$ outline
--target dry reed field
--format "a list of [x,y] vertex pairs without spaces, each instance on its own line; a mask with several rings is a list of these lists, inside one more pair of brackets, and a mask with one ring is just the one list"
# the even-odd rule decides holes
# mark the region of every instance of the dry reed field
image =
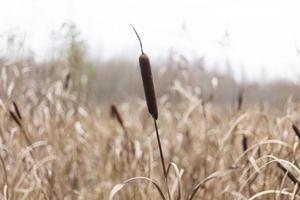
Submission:
[[[155,81],[157,77],[152,77],[149,57],[143,52],[139,58],[141,71],[140,84],[144,86],[146,99],[135,98],[120,103],[98,104],[90,100],[88,94],[84,92],[84,83],[80,92],[76,91],[68,66],[58,63],[40,66],[25,61],[19,62],[1,62],[0,71],[0,199],[6,200],[57,199],[80,199],[84,200],[95,199],[163,199],[167,200],[226,199],[250,200],[257,199],[300,199],[299,188],[300,181],[299,156],[299,103],[291,98],[287,99],[283,109],[277,109],[267,104],[254,103],[244,106],[244,97],[242,91],[231,104],[215,105],[212,98],[204,100],[198,88],[176,80],[165,95],[159,97],[155,97]],[[169,94],[175,94],[178,99],[175,105],[169,99]]]

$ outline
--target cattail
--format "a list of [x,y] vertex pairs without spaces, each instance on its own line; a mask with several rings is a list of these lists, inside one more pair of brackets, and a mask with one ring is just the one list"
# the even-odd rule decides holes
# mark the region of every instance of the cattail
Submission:
[[292,128],[299,139],[300,139],[300,132],[297,126],[293,123],[292,126]]
[[243,102],[243,94],[242,90],[239,90],[238,97],[238,105],[237,109],[240,110],[241,110]]
[[242,144],[244,153],[248,148],[248,140],[246,136],[247,135],[243,135]]
[[66,76],[64,84],[64,90],[67,90],[68,89],[71,76],[69,72]]
[[110,109],[110,113],[112,118],[116,118],[119,124],[123,127],[124,127],[124,125],[123,120],[117,108],[114,104],[112,104]]
[[145,97],[146,97],[146,101],[149,113],[151,114],[154,122],[156,135],[157,138],[160,155],[162,166],[163,172],[168,193],[169,199],[171,199],[170,190],[169,192],[167,173],[167,168],[166,168],[163,154],[162,147],[160,140],[157,122],[158,116],[158,112],[156,100],[155,92],[152,75],[150,61],[148,56],[143,52],[143,48],[141,40],[138,34],[133,25],[131,25],[138,39],[140,44],[141,54],[139,58],[140,69],[143,82]]
[[125,135],[126,139],[125,147],[127,151],[127,160],[130,161],[130,157],[131,159],[129,152],[131,151],[133,152],[134,150],[133,145],[134,145],[131,140],[128,133],[126,126],[124,124],[123,119],[116,105],[112,104],[110,108],[110,114],[112,118],[115,118],[123,130]]
[[16,113],[19,119],[22,120],[22,117],[19,109],[16,103],[13,101],[13,106]]
[[261,156],[261,149],[262,148],[258,147],[258,150],[257,153],[259,159]]
[[139,58],[139,61],[141,73],[146,101],[149,113],[150,113],[155,120],[157,120],[158,116],[158,111],[157,107],[155,91],[152,75],[151,66],[149,58],[143,51],[142,43],[140,38],[137,32],[133,26],[131,25],[135,33],[138,38],[140,44],[141,52],[142,53]]
[[15,114],[13,111],[9,110],[9,113],[11,117],[20,128],[21,129],[23,134],[24,134],[25,139],[28,145],[31,145],[32,144],[28,136],[24,127],[23,126],[22,121],[22,117],[18,108],[17,104],[14,102],[13,101],[13,106],[15,110]]
[[10,111],[9,110],[10,115],[12,118],[21,129],[22,127],[22,125],[19,119],[15,114],[14,112]]

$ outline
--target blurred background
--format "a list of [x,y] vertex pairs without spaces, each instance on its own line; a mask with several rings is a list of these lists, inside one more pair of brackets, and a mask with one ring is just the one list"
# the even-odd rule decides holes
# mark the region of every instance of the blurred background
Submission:
[[[267,101],[282,106],[288,97],[299,98],[300,46],[300,24],[299,1],[291,0],[158,0],[147,1],[143,0],[110,1],[98,0],[11,0],[2,2],[0,9],[0,56],[2,66],[11,65],[16,65],[20,68],[27,67],[40,70],[52,68],[63,73],[57,73],[65,80],[69,75],[72,79],[73,87],[88,93],[89,98],[101,103],[117,102],[143,96],[138,64],[138,57],[140,53],[138,41],[129,24],[134,25],[141,37],[145,51],[151,58],[158,96],[169,95],[170,99],[177,101],[176,95],[170,95],[175,84],[188,85],[205,100],[214,96],[215,103],[230,103],[242,92],[249,102]],[[86,85],[83,89],[77,85]]]

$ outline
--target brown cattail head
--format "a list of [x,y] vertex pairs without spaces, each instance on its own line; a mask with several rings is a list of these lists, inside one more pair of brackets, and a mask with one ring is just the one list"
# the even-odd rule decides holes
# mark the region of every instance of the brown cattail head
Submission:
[[242,109],[243,99],[243,91],[241,88],[238,93],[238,105],[237,109],[240,110]]
[[71,75],[69,72],[66,76],[64,83],[64,90],[67,90],[68,89],[71,76]]
[[18,107],[16,103],[13,101],[13,105],[15,112],[17,115],[20,121],[21,119],[22,121],[22,116]]
[[152,75],[151,67],[149,59],[147,55],[146,54],[142,54],[139,58],[139,61],[142,78],[143,82],[144,90],[145,95],[148,109],[149,112],[155,120],[156,119],[158,118],[158,111],[157,107],[155,91]]
[[22,125],[18,117],[17,118],[17,114],[16,116],[15,113],[11,111],[9,111],[9,113],[12,118],[17,124],[19,127],[22,127]]
[[142,43],[140,38],[137,32],[133,26],[131,25],[136,34],[137,38],[138,37],[142,54],[140,55],[139,60],[140,67],[144,90],[146,100],[149,113],[150,113],[155,120],[157,120],[158,116],[158,111],[157,107],[155,91],[152,75],[151,67],[149,58],[143,51]]
[[243,135],[242,144],[244,153],[248,148],[248,143],[246,135]]
[[123,119],[122,118],[117,108],[114,104],[112,104],[110,109],[111,117],[116,118],[119,124],[123,127],[124,127]]

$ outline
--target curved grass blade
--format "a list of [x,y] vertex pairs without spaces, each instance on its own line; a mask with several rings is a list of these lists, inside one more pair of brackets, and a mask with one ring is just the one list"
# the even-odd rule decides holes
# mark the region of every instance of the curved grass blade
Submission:
[[158,191],[160,195],[163,200],[167,200],[166,199],[162,191],[162,190],[157,182],[149,178],[145,177],[134,177],[126,180],[122,183],[118,184],[112,189],[110,193],[109,200],[113,200],[113,197],[125,186],[129,183],[133,181],[140,180],[145,180],[152,183]]

